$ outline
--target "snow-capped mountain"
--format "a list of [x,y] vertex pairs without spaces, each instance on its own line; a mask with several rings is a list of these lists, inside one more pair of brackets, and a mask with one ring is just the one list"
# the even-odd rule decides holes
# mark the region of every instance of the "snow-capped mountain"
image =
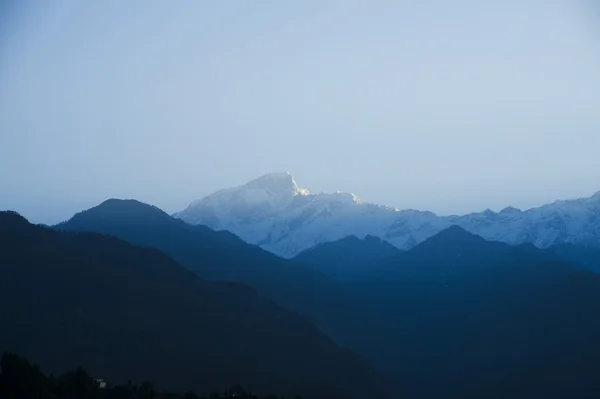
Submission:
[[221,190],[190,204],[188,208],[174,215],[191,224],[204,224],[216,230],[229,230],[249,242],[284,257],[291,257],[319,243],[333,241],[352,235],[362,238],[368,235],[378,236],[401,249],[408,249],[454,224],[490,240],[506,242],[512,244],[530,242],[540,247],[547,247],[556,243],[568,243],[592,245],[600,245],[600,192],[589,198],[556,202],[524,211],[510,207],[497,213],[490,210],[461,216],[439,216],[429,211],[403,210],[362,202],[355,194],[341,192],[312,194],[307,190],[299,187],[289,172],[266,174],[242,186]]

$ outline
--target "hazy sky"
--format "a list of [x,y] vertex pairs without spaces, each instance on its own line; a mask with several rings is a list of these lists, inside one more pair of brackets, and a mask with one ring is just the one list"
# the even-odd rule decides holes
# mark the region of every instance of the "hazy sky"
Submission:
[[267,172],[289,170],[300,184],[312,191],[351,191],[365,200],[402,208],[429,209],[443,214],[492,208],[498,210],[507,205],[530,207],[561,198],[588,196],[600,189],[600,11],[594,0],[477,0],[301,1],[101,0],[4,0],[0,7],[0,209],[14,209],[36,222],[54,223],[110,197],[136,198],[172,212],[217,189],[240,184]]

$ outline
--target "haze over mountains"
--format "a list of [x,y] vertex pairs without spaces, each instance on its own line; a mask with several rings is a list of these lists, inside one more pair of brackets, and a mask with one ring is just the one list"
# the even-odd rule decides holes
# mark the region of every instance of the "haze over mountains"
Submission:
[[314,194],[298,186],[289,172],[264,175],[242,186],[221,190],[190,204],[188,208],[173,215],[189,223],[206,225],[216,230],[229,230],[250,243],[257,245],[278,255],[289,258],[317,244],[336,240],[352,235],[362,238],[368,235],[379,237],[400,249],[409,249],[451,225],[457,225],[486,239],[514,244],[530,243],[543,248],[559,243],[578,244],[600,246],[600,191],[589,198],[559,201],[536,208],[524,210],[508,207],[499,212],[489,210],[460,216],[439,216],[431,212],[414,210],[399,210],[388,206],[363,203],[355,194],[338,192],[330,194],[322,193]]

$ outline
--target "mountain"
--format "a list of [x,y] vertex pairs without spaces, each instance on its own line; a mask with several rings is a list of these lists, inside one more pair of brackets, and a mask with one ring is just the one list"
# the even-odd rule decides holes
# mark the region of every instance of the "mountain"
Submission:
[[354,292],[379,312],[377,343],[360,350],[372,355],[371,360],[392,376],[399,385],[407,387],[406,396],[422,398],[447,397],[534,398],[592,397],[600,391],[600,385],[593,374],[600,365],[600,344],[595,336],[600,332],[600,276],[580,270],[548,249],[541,249],[529,244],[514,246],[496,242],[489,242],[454,225],[408,251],[402,252],[371,267],[352,281]]
[[110,199],[95,207],[77,214],[69,220],[56,226],[57,230],[95,232],[115,236],[136,245],[159,249],[202,278],[213,281],[227,281],[247,284],[254,288],[262,295],[289,309],[308,317],[339,343],[349,345],[350,326],[356,323],[355,319],[361,311],[361,304],[355,302],[342,286],[315,270],[278,257],[256,246],[250,245],[227,231],[216,232],[205,226],[193,226],[170,216],[156,207],[133,200]]
[[21,353],[40,365],[46,372],[62,372],[74,365],[82,365],[93,375],[114,382],[152,380],[158,388],[174,391],[193,389],[198,392],[219,390],[239,383],[258,393],[300,394],[306,397],[379,397],[381,393],[376,374],[355,355],[337,346],[309,321],[259,296],[253,289],[240,284],[205,282],[156,249],[139,248],[115,238],[98,234],[62,232],[32,225],[16,213],[2,212],[0,216],[0,350]]
[[399,254],[400,250],[377,237],[368,235],[364,239],[360,239],[355,236],[349,236],[337,241],[319,244],[314,247],[302,252],[292,259],[296,262],[311,267],[337,280],[344,280],[348,277],[366,272],[371,267],[384,259],[392,257]]
[[600,191],[591,197],[572,200],[562,200],[536,208],[523,211],[508,207],[497,213],[489,211],[461,216],[448,217],[447,220],[481,236],[489,240],[506,242],[511,244],[532,243],[538,247],[545,248],[562,243],[592,246],[600,246]]
[[488,240],[499,241],[512,244],[531,243],[543,248],[560,243],[580,244],[600,246],[600,192],[589,198],[561,201],[524,211],[509,207],[499,212],[487,211],[460,216],[438,216],[433,213],[414,210],[402,210],[363,202],[353,194],[337,192],[332,194],[313,194],[297,185],[290,172],[268,174],[241,186],[222,190],[191,203],[188,208],[173,215],[191,224],[204,224],[216,230],[229,230],[245,240],[283,257],[290,258],[320,243],[336,241],[352,235],[362,239],[368,235],[377,236],[400,249],[408,249],[452,225],[457,225]]
[[246,241],[252,243],[281,256],[291,257],[306,249],[323,242],[334,241],[352,234],[363,239],[379,223],[383,229],[388,221],[388,215],[393,209],[362,203],[356,196],[347,193],[321,194],[311,194],[305,189],[299,188],[291,175],[286,172],[269,174],[252,181],[243,186],[219,191],[203,199],[193,202],[186,210],[173,215],[191,224],[204,224],[216,230],[227,230],[233,232]]
[[[102,231],[145,246],[152,246],[172,255],[187,267],[213,279],[238,279],[258,288],[261,293],[291,309],[301,309],[328,333],[358,353],[392,379],[401,397],[421,398],[512,397],[583,398],[600,390],[594,372],[600,365],[600,348],[596,338],[600,332],[598,313],[600,309],[600,277],[581,271],[550,249],[539,249],[531,243],[514,246],[498,242],[490,242],[458,226],[451,226],[424,240],[411,249],[355,269],[336,284],[318,272],[291,261],[281,259],[226,232],[216,232],[204,226],[193,226],[171,217],[156,208],[134,201],[111,200],[79,214],[57,228]],[[293,198],[307,195],[295,194]]]
[[[583,252],[573,246],[540,249],[531,244],[512,245],[488,241],[458,226],[450,226],[407,251],[379,257],[367,250],[371,246],[354,237],[321,245],[300,254],[295,260],[336,272],[335,276],[371,310],[369,323],[361,332],[367,339],[360,341],[354,349],[363,354],[402,387],[405,397],[424,398],[504,397],[525,398],[593,397],[600,389],[593,372],[600,365],[600,345],[594,337],[600,330],[596,312],[600,309],[600,276],[582,271],[579,262],[584,259],[586,269],[600,260],[592,247]],[[353,251],[364,258],[365,264],[352,264]],[[346,259],[351,266],[344,268]]]
[[407,298],[411,293],[424,298],[438,290],[441,295],[462,295],[480,293],[488,288],[492,290],[523,283],[544,282],[563,277],[574,271],[585,269],[570,259],[567,259],[548,249],[540,249],[531,244],[509,245],[505,243],[488,241],[457,226],[451,226],[407,251],[401,251],[395,256],[384,259],[359,275],[355,275],[352,281],[364,286],[374,287],[376,298],[383,298],[388,290],[390,296]]

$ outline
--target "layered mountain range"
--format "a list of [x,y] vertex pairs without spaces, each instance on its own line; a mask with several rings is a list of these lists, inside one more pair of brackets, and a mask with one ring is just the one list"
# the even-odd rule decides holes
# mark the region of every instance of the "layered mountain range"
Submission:
[[559,201],[527,210],[508,207],[499,212],[489,210],[465,215],[439,216],[431,212],[410,209],[400,210],[392,207],[363,202],[354,194],[341,192],[312,194],[306,189],[299,187],[289,172],[267,174],[241,186],[221,190],[193,202],[184,210],[173,215],[191,224],[202,224],[217,230],[227,230],[234,233],[246,241],[283,257],[290,258],[309,248],[321,243],[334,241],[352,235],[361,239],[370,236],[378,237],[403,250],[409,249],[439,232],[453,225],[457,225],[488,240],[498,241],[513,244],[531,243],[538,247],[543,248],[562,243],[590,246],[600,246],[600,191],[589,198]]
[[[502,398],[588,398],[600,391],[596,371],[600,364],[600,277],[581,269],[600,270],[600,250],[592,246],[580,246],[563,243],[540,249],[530,243],[517,245],[488,241],[453,224],[404,252],[377,236],[354,237],[319,244],[291,259],[283,259],[228,232],[183,222],[148,204],[132,200],[111,199],[51,228],[33,226],[16,214],[0,212],[0,336],[0,348],[23,353],[51,372],[80,363],[93,373],[118,382],[144,375],[166,388],[217,389],[238,382],[259,392],[299,393],[311,398],[327,397]],[[294,199],[311,196],[291,184]]]
[[[393,383],[392,397],[436,398],[440,397],[543,398],[582,397],[600,391],[595,371],[600,363],[600,347],[596,338],[600,333],[600,277],[580,269],[597,269],[600,257],[594,248],[562,244],[541,250],[530,243],[513,246],[505,243],[487,241],[457,226],[450,226],[406,251],[401,251],[377,237],[347,237],[336,242],[324,243],[289,260],[282,259],[227,232],[216,232],[204,226],[194,226],[172,217],[155,207],[132,200],[108,200],[53,228],[60,231],[93,232],[115,236],[132,244],[158,249],[206,281],[233,281],[251,286],[267,299],[311,319],[321,331],[357,353]],[[368,381],[352,387],[349,391],[377,395],[378,377],[358,362],[355,369],[357,381]],[[262,317],[267,310],[257,308],[251,312],[257,318],[241,322],[239,334],[266,321],[265,328],[276,322]],[[168,285],[161,291],[166,298],[177,298],[181,287]],[[238,320],[235,306],[245,309],[240,303],[233,303],[233,309],[223,308],[222,316]],[[194,330],[199,342],[186,341],[186,345],[204,347],[205,338]],[[249,341],[239,345],[242,350],[254,350],[258,344]],[[281,330],[281,340],[294,346],[287,331]],[[249,362],[235,360],[229,364],[238,369]],[[300,370],[297,376],[315,381],[314,377]],[[290,353],[289,361],[310,364]],[[267,346],[260,346],[263,354],[271,349]],[[235,342],[236,333],[232,333],[228,342]],[[265,375],[261,380],[266,382],[274,376]],[[326,355],[318,352],[315,361]],[[204,319],[206,310],[198,309]]]
[[[310,321],[262,297],[253,288],[238,283],[205,281],[157,249],[138,247],[114,237],[95,233],[70,232],[65,224],[60,231],[33,225],[16,213],[0,211],[0,351],[23,352],[49,373],[61,373],[77,364],[113,384],[150,379],[159,390],[180,391],[191,388],[199,392],[212,391],[239,384],[265,394],[276,392],[290,396],[299,394],[308,398],[385,398],[378,375],[354,353],[338,346]],[[169,224],[160,225],[161,210],[134,202],[109,201],[104,206],[78,216],[71,225],[87,231],[105,230],[114,223],[116,231],[128,232],[134,242],[144,237],[160,237],[167,249],[172,241],[156,232]],[[201,231],[190,240],[180,240],[183,247],[213,247],[217,242],[235,252],[237,238],[229,242],[217,233]],[[211,253],[205,250],[196,251],[197,266],[235,268],[218,249]],[[135,224],[123,217],[132,213]],[[261,262],[246,252],[250,262]],[[239,261],[238,270],[246,266]]]
[[339,285],[321,273],[275,255],[256,246],[250,245],[231,233],[224,231],[216,232],[203,225],[193,226],[171,216],[156,207],[133,200],[110,199],[97,206],[74,215],[71,219],[56,226],[57,230],[93,232],[110,235],[140,246],[155,248],[163,252],[205,280],[249,284],[262,295],[293,311],[310,318],[322,329],[340,342],[346,342],[347,327],[357,315],[358,310]]

